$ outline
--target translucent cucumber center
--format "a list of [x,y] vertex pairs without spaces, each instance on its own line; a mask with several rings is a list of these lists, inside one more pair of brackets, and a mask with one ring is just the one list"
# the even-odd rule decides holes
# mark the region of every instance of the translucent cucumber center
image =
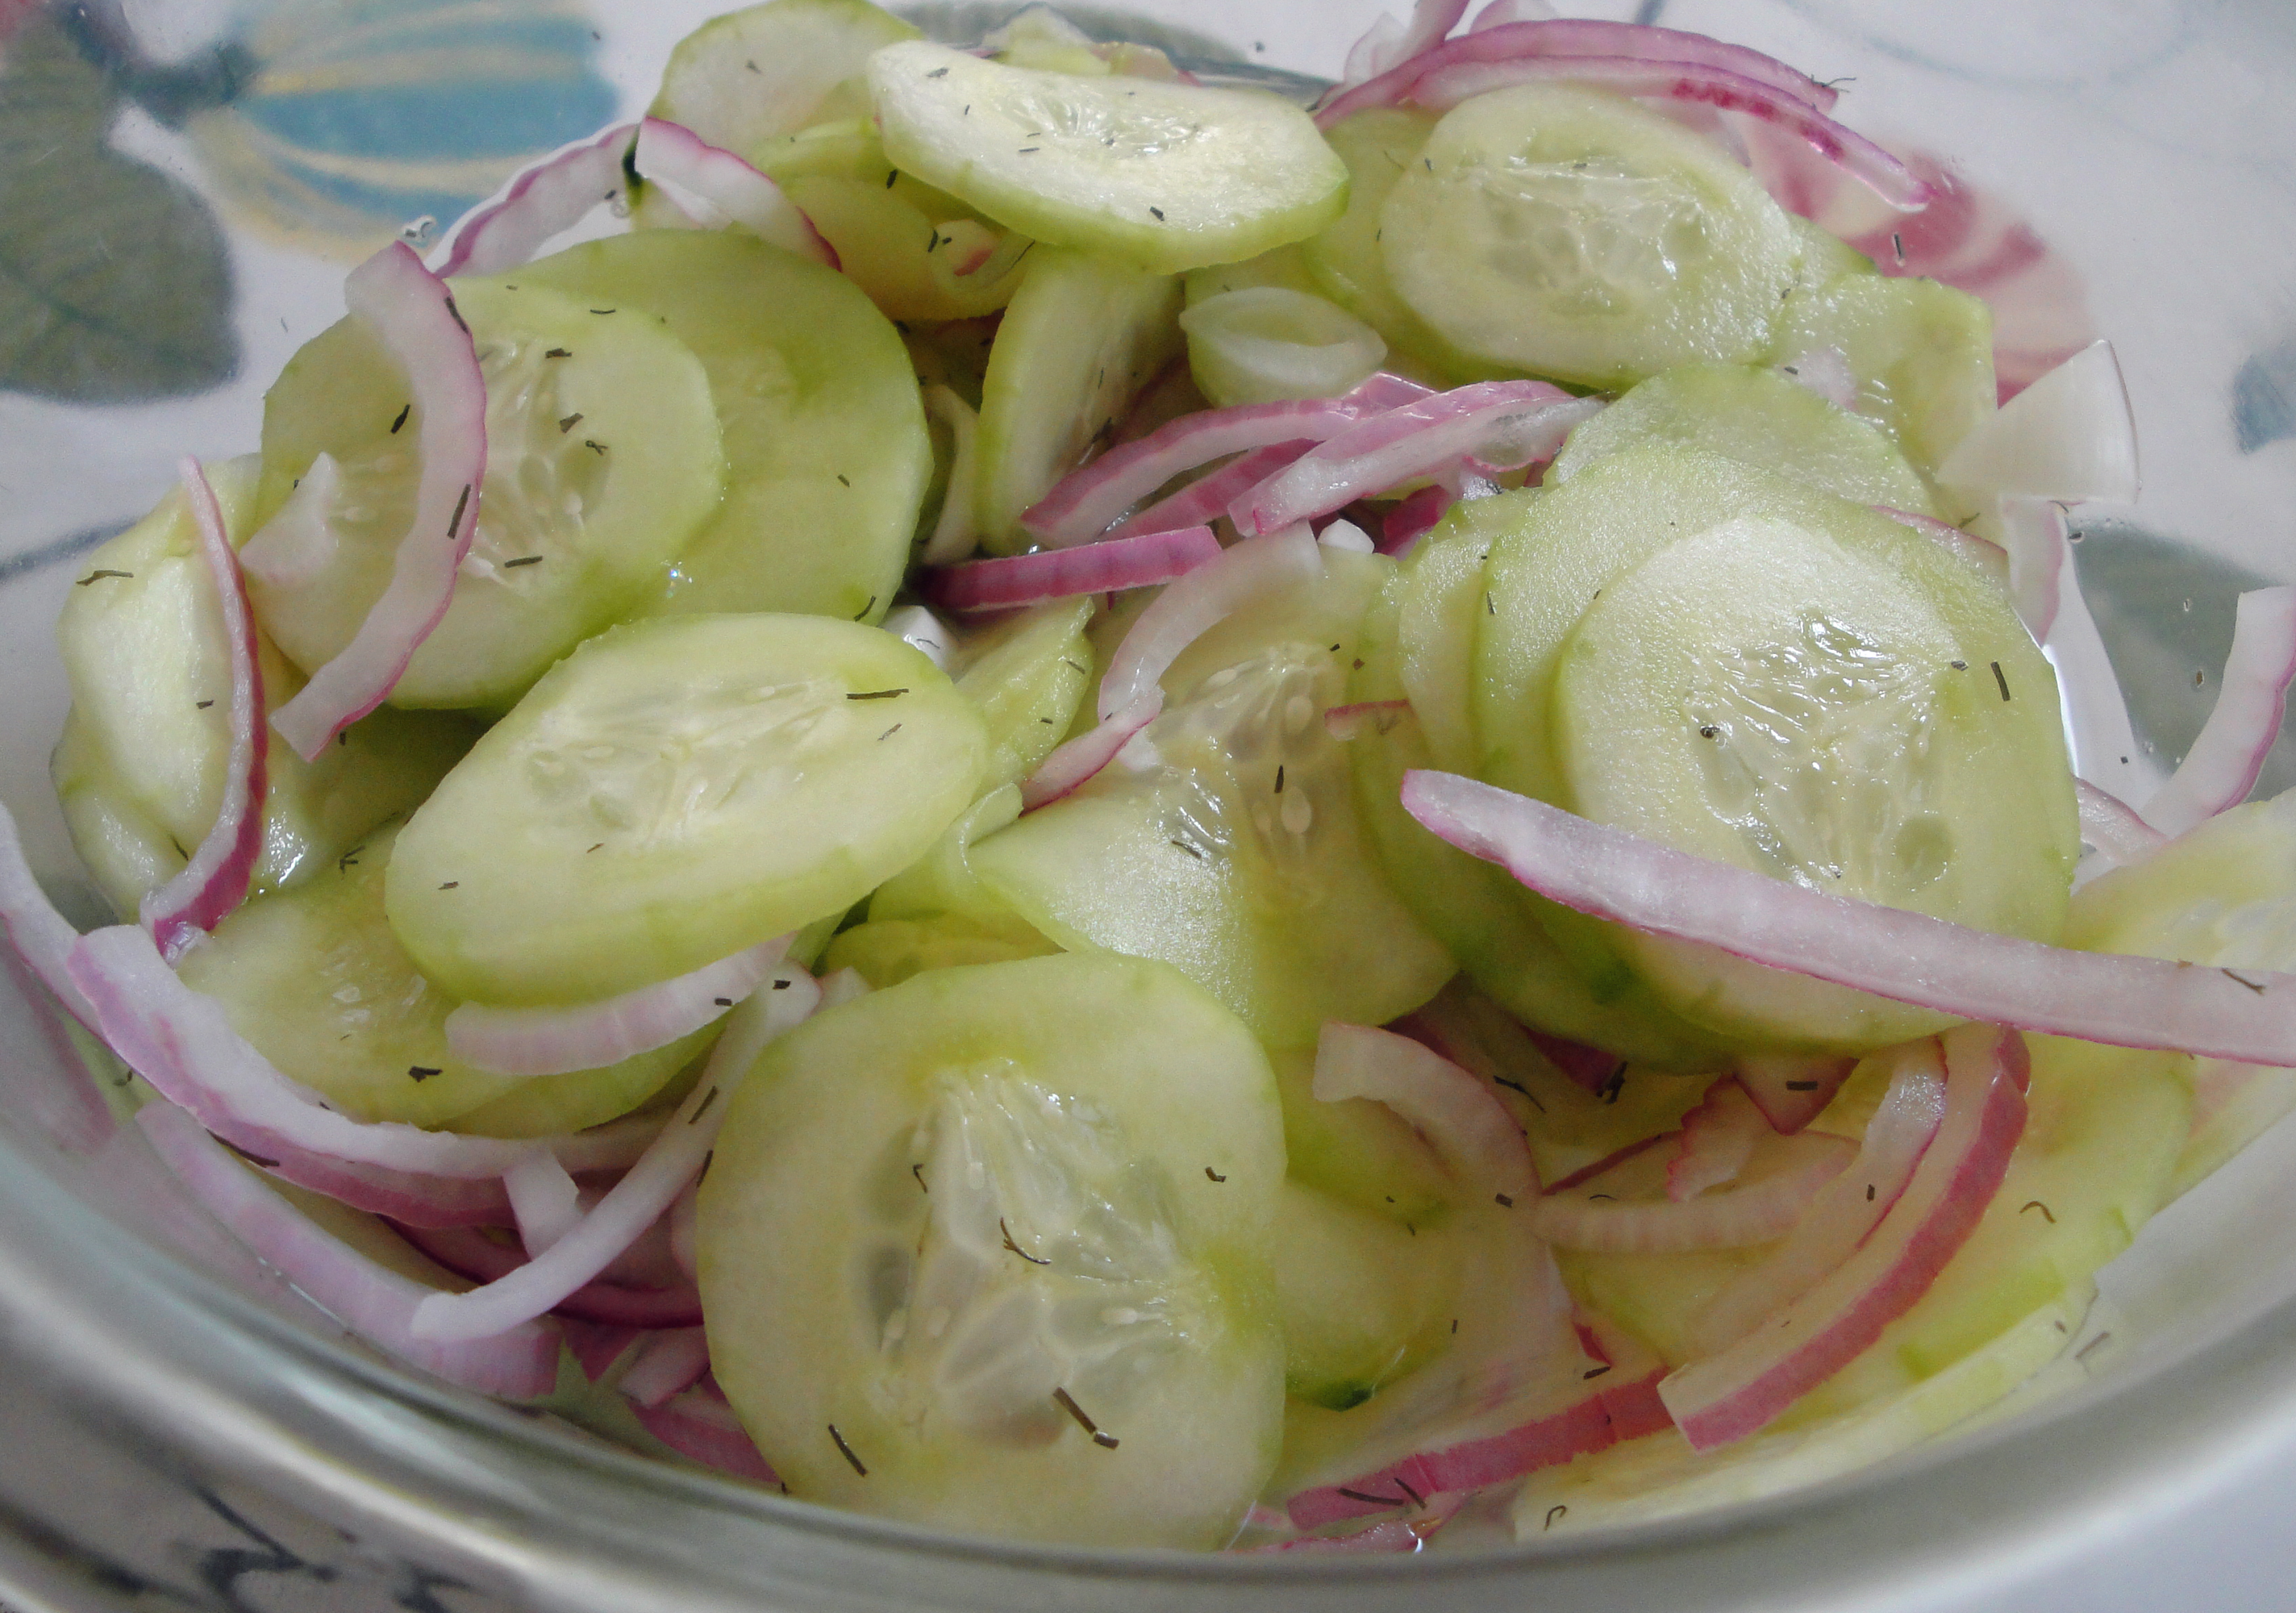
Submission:
[[1480,190],[1486,207],[1487,250],[1493,268],[1562,308],[1587,314],[1622,314],[1673,293],[1685,273],[1711,256],[1705,211],[1697,195],[1674,178],[1637,174],[1602,158],[1560,163],[1517,160],[1463,168],[1458,177]]
[[1013,1445],[1039,1445],[1092,1419],[1119,1430],[1142,1382],[1197,1331],[1193,1270],[1180,1252],[1160,1183],[1136,1163],[1115,1121],[1093,1105],[1054,1093],[1002,1064],[944,1075],[939,1098],[914,1137],[908,1159],[927,1213],[921,1238],[877,1249],[866,1283],[881,1349],[880,1396],[887,1412],[917,1426],[942,1418],[981,1438]]
[[1108,160],[1156,156],[1176,151],[1204,137],[1204,123],[1167,107],[1143,103],[1137,97],[1091,91],[1069,94],[1048,86],[1015,96],[1004,109],[1005,115],[1022,127],[1024,135],[1048,138]]
[[1819,611],[1805,612],[1799,638],[1728,651],[1700,664],[1683,708],[1700,735],[1698,749],[1712,809],[1736,829],[1768,872],[1809,888],[1845,893],[1907,893],[1945,872],[1951,831],[1936,805],[1937,780],[1931,758],[1939,721],[1933,677],[1895,652]]

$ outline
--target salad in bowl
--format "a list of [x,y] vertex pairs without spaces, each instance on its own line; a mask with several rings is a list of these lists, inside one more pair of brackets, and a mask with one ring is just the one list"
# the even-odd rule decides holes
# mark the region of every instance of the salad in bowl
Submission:
[[863,0],[771,0],[709,21],[676,47],[648,114],[564,147],[444,233],[376,251],[266,392],[259,446],[200,463],[148,518],[86,555],[56,630],[72,697],[53,774],[77,852],[119,921],[81,933],[0,842],[0,910],[16,949],[89,1042],[111,1112],[200,1207],[357,1338],[410,1369],[801,1500],[957,1531],[1070,1545],[1378,1554],[1594,1528],[1801,1486],[1876,1462],[2079,1366],[2099,1272],[2156,1212],[2296,1105],[2296,979],[2286,974],[2290,806],[2250,803],[2296,673],[2296,590],[2244,594],[2212,716],[2172,776],[2151,779],[2072,569],[2071,507],[2136,497],[2136,436],[2113,349],[2052,304],[2045,246],[1940,164],[1885,150],[1834,117],[1839,90],[1753,49],[1670,28],[1556,18],[1531,0],[1430,0],[1368,32],[1313,102],[1207,76],[1035,7],[962,50]]

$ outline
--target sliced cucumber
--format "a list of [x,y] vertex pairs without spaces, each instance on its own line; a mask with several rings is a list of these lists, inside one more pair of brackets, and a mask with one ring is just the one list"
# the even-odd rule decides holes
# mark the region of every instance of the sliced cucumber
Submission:
[[1239,260],[1312,235],[1343,208],[1346,171],[1300,108],[1271,94],[1124,77],[1083,77],[1011,66],[933,44],[915,42],[888,46],[870,59],[869,80],[888,154],[896,166],[968,201],[985,215],[1041,242],[1115,255],[1161,274]]
[[1356,1406],[1440,1349],[1446,1339],[1444,1305],[1456,1279],[1455,1249],[1432,1232],[1423,1238],[1389,1219],[1287,1179],[1278,1202],[1275,1224],[1275,1289],[1285,1340],[1287,1392],[1297,1398],[1339,1412]]
[[1014,822],[1021,811],[1020,790],[1010,784],[988,791],[964,811],[916,862],[881,885],[871,898],[866,915],[870,921],[954,919],[972,928],[1002,935],[1017,943],[1032,943],[1038,934],[985,885],[971,867],[970,852],[973,842]]
[[1997,407],[1990,311],[1983,300],[1934,281],[1853,273],[1795,293],[1784,302],[1772,356],[1786,364],[1814,348],[1834,347],[1845,356],[1857,387],[1856,409],[1890,430],[1915,466],[1932,476],[1954,447]]
[[1360,1097],[1329,1102],[1313,1096],[1314,1049],[1277,1049],[1270,1054],[1282,1107],[1291,1178],[1300,1185],[1403,1227],[1407,1237],[1445,1224],[1454,1213],[1456,1187],[1420,1134],[1384,1104]]
[[1239,1012],[1272,1047],[1312,1044],[1326,1019],[1378,1025],[1426,1000],[1453,970],[1451,960],[1413,919],[1373,864],[1354,810],[1346,753],[1320,719],[1341,699],[1359,621],[1388,562],[1379,557],[1332,554],[1323,577],[1233,617],[1193,644],[1166,675],[1167,710],[1112,764],[1078,790],[973,846],[972,864],[986,884],[1050,938],[1070,948],[1100,948],[1169,962]]
[[[132,916],[142,897],[180,870],[212,825],[224,791],[229,747],[230,675],[219,609],[181,493],[171,493],[150,516],[84,559],[85,586],[70,590],[58,619],[58,645],[74,703],[53,768],[59,796],[78,850],[117,911]],[[258,894],[290,885],[330,864],[378,823],[413,808],[476,738],[475,727],[455,716],[381,710],[352,726],[315,762],[307,763],[283,744],[269,748],[263,850],[253,874]],[[251,530],[256,482],[253,457],[210,468],[209,475],[235,542]],[[268,705],[276,708],[300,689],[301,675],[265,640],[258,651]]]
[[1938,515],[1928,484],[1882,429],[1829,402],[1775,369],[1726,364],[1696,364],[1666,372],[1638,385],[1574,430],[1546,473],[1549,484],[1562,482],[1601,456],[1637,442],[1702,447],[1780,472],[1856,503]]
[[1021,514],[1111,432],[1130,401],[1182,348],[1177,320],[1181,300],[1180,283],[1169,276],[1143,273],[1112,259],[1041,247],[1031,254],[1027,275],[996,332],[984,383],[976,453],[977,518],[986,545],[996,553],[1016,553],[1032,542],[1018,523]]
[[[488,460],[474,536],[445,616],[418,649],[390,697],[398,706],[505,708],[572,646],[623,614],[659,579],[721,499],[726,469],[718,420],[701,362],[648,312],[573,300],[516,270],[509,279],[455,281],[456,303],[476,341],[487,384]],[[345,648],[387,585],[410,520],[421,468],[405,379],[365,322],[347,318],[304,346],[265,397],[265,511],[280,511],[322,454],[333,461],[332,497],[319,480],[299,496],[326,498],[319,520],[282,522],[258,533],[244,548],[250,594],[265,628],[291,660],[309,671]]]
[[1438,334],[1472,357],[1599,388],[1626,385],[1668,368],[1701,360],[1751,363],[1768,352],[1781,302],[1795,281],[1801,249],[1785,213],[1723,149],[1659,113],[1602,91],[1554,83],[1497,91],[1464,102],[1443,119],[1382,206],[1379,226],[1385,265],[1398,291]]
[[1193,378],[1207,400],[1221,406],[1340,396],[1351,390],[1382,365],[1387,346],[1376,332],[1325,298],[1278,285],[1238,290],[1193,302],[1180,315]]
[[1142,961],[1063,956],[932,971],[823,1014],[772,1045],[733,1099],[701,1195],[697,1248],[713,1369],[748,1429],[795,1494],[940,1527],[1078,1543],[1217,1547],[1231,1537],[1275,1462],[1282,1426],[1283,1364],[1269,1263],[1285,1154],[1267,1062],[1241,1023],[1171,970]]
[[1000,962],[1045,955],[1060,950],[1034,934],[1017,938],[1000,928],[985,927],[947,914],[930,919],[896,919],[865,922],[837,934],[823,956],[824,973],[851,967],[874,988],[883,989],[930,970]]
[[186,985],[221,1000],[234,1028],[284,1073],[318,1090],[338,1109],[359,1120],[458,1127],[462,1118],[496,1100],[523,1093],[529,1104],[547,1104],[559,1131],[580,1130],[635,1109],[667,1083],[715,1032],[708,1029],[607,1069],[529,1079],[480,1071],[459,1061],[448,1052],[443,1023],[457,1002],[422,975],[392,934],[384,913],[384,872],[399,831],[395,826],[378,834],[291,891],[252,900],[225,919],[178,966]]
[[1275,287],[1324,296],[1324,291],[1309,269],[1304,246],[1296,242],[1240,262],[1215,266],[1190,272],[1183,279],[1187,307],[1227,292],[1255,288]]
[[889,187],[886,169],[874,177],[832,174],[800,175],[784,182],[785,191],[837,253],[842,270],[890,319],[925,322],[967,319],[992,314],[1006,307],[1025,278],[1026,238],[985,228],[960,204],[901,175]]
[[818,123],[858,120],[867,111],[861,79],[872,53],[884,45],[918,37],[915,28],[865,0],[768,0],[713,19],[681,40],[670,54],[650,115],[685,126],[712,143],[734,151],[763,168],[775,142]]
[[1789,214],[1789,219],[1801,249],[1800,278],[1796,289],[1816,288],[1844,274],[1877,275],[1880,271],[1873,260],[1826,230],[1806,218]]
[[984,791],[1016,782],[1032,772],[1069,731],[1091,686],[1092,651],[1083,631],[1095,609],[1093,600],[1054,601],[1017,614],[965,648],[956,688],[980,709],[989,735],[991,749],[982,784]]
[[[1816,494],[1810,502],[1779,500],[1680,538],[1606,585],[1561,648],[1551,709],[1562,804],[1591,819],[1805,887],[2035,940],[2054,941],[2061,927],[2079,839],[2054,675],[2003,598],[1923,533]],[[1712,950],[1620,931],[1621,955],[1680,1014],[1748,1040],[1857,1052],[1935,1032],[1951,1018],[1753,966]]]
[[519,282],[552,285],[599,306],[644,307],[700,356],[714,398],[728,463],[726,498],[660,578],[647,610],[776,610],[874,620],[890,606],[905,567],[932,458],[914,376],[898,332],[839,274],[732,232],[649,231],[582,245],[519,270]]
[[756,615],[668,618],[623,626],[585,643],[484,737],[411,820],[393,855],[388,890],[390,923],[425,973],[461,997],[497,1003],[593,1001],[680,974],[845,908],[924,851],[973,797],[987,745],[979,716],[922,654],[879,630],[817,617]]

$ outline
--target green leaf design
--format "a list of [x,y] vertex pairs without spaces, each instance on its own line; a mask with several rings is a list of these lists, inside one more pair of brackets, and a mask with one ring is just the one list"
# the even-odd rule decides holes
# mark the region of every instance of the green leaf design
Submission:
[[28,21],[8,42],[0,79],[0,388],[79,404],[139,401],[203,391],[230,378],[238,365],[238,343],[231,323],[232,276],[224,239],[201,201],[182,184],[110,148],[105,140],[117,100],[104,75],[45,15]]

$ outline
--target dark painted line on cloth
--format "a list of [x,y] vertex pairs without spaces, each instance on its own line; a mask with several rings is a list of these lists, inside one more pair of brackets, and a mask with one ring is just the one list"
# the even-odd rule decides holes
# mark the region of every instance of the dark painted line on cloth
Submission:
[[133,519],[102,526],[86,528],[0,561],[0,585],[4,585],[91,550],[125,531],[135,522]]

